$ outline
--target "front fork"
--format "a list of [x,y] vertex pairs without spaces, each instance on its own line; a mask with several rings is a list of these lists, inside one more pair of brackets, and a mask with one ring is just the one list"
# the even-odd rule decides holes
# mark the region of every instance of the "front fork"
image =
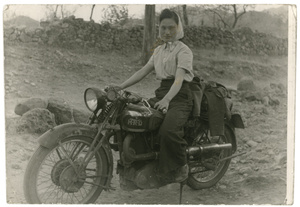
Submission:
[[[60,148],[62,153],[64,156],[68,161],[73,168],[77,175],[78,176],[80,176],[81,173],[86,167],[90,161],[95,155],[98,150],[100,149],[103,144],[103,142],[106,138],[107,140],[107,132],[104,136],[102,133],[102,130],[98,130],[98,132],[95,137],[91,145],[85,155],[80,162],[81,163],[75,163],[73,159],[72,158],[73,156],[68,154],[66,150],[61,142],[61,139],[58,143],[59,147]],[[95,147],[95,145],[97,141],[98,139],[99,141]]]

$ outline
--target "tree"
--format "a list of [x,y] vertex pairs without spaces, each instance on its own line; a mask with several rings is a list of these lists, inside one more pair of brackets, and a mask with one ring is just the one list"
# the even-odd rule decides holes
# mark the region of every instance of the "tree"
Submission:
[[96,5],[94,4],[93,4],[91,9],[90,20],[91,22],[92,18],[94,9]]
[[225,4],[223,5],[204,5],[205,12],[208,12],[213,14],[214,24],[216,26],[227,29],[234,29],[237,24],[239,19],[246,13],[248,8],[252,8],[256,7],[254,5],[250,5],[244,4],[245,5],[229,4]]
[[155,5],[145,5],[145,9],[144,28],[144,33],[143,42],[142,55],[141,60],[142,64],[146,64],[150,58],[152,54],[154,45],[156,39],[156,35],[155,16]]
[[123,26],[127,22],[129,18],[127,5],[109,5],[108,8],[104,9],[103,10],[104,16],[103,14],[103,19],[102,23],[107,23],[112,24],[119,25]]
[[238,13],[238,9],[236,4],[233,4],[232,7],[233,7],[234,15],[234,21],[232,25],[232,29],[235,28],[235,27],[237,23],[239,18],[246,13],[246,8],[250,5],[243,5],[242,12]]
[[188,24],[188,20],[187,11],[186,7],[187,9],[187,5],[182,5],[183,15],[184,24],[187,26]]
[[16,12],[9,6],[11,5],[4,5],[3,14],[3,19],[4,21],[15,18],[17,17]]
[[[76,11],[80,5],[75,5],[77,6],[71,5],[64,5],[59,4],[55,5],[45,5],[46,11],[46,20],[61,19],[62,19],[69,16],[73,15]],[[60,10],[60,15],[59,13]]]

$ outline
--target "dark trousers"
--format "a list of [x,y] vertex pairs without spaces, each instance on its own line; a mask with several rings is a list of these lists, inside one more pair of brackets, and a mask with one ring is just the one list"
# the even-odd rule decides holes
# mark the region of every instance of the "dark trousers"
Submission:
[[[191,113],[193,104],[192,96],[191,91],[187,82],[184,82],[180,90],[176,96],[169,102],[169,107],[159,131],[160,143],[160,151],[159,166],[159,170],[161,174],[165,174],[170,173],[180,167],[186,164],[187,160],[186,155],[186,150],[187,142],[183,139],[184,133],[184,126],[188,119]],[[161,100],[168,92],[174,81],[175,80],[163,80],[160,87],[155,92],[157,100]]]

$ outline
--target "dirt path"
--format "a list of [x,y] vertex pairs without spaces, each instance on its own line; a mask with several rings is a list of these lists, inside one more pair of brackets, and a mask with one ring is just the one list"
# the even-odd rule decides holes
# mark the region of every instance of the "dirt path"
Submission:
[[[140,67],[136,63],[136,54],[131,54],[126,57],[115,53],[107,54],[86,53],[31,45],[6,44],[5,49],[5,85],[6,95],[5,99],[6,115],[6,143],[7,203],[26,203],[23,194],[22,186],[24,172],[29,159],[37,147],[37,135],[19,134],[15,131],[16,122],[19,118],[13,111],[16,104],[21,100],[31,97],[63,97],[75,107],[84,109],[83,96],[84,89],[90,86],[102,87],[111,83],[117,83],[122,81]],[[278,97],[281,105],[274,107],[263,107],[261,103],[249,102],[236,102],[235,108],[241,112],[246,123],[247,128],[243,130],[237,130],[238,144],[238,152],[248,152],[244,155],[233,159],[228,171],[218,184],[212,188],[196,191],[185,185],[183,195],[183,203],[190,204],[284,204],[286,193],[286,147],[287,143],[286,134],[286,117],[287,113],[286,96]],[[179,200],[179,184],[171,184],[156,190],[138,190],[127,192],[120,189],[118,181],[118,176],[114,174],[112,185],[117,190],[109,192],[104,192],[95,203],[100,204],[177,204]],[[153,73],[142,82],[130,89],[148,97],[152,96],[156,81]],[[275,79],[267,73],[262,84],[266,79],[270,82]],[[286,62],[281,65],[277,63],[276,67],[281,67],[286,71]],[[235,76],[231,81],[228,77],[225,81],[234,85]],[[241,63],[232,61],[230,67],[234,67]],[[211,78],[221,79],[217,74],[212,73]],[[254,141],[256,145],[249,144],[249,140]],[[270,70],[275,65],[269,65]],[[254,66],[249,63],[249,67]],[[195,60],[196,64],[200,61]]]

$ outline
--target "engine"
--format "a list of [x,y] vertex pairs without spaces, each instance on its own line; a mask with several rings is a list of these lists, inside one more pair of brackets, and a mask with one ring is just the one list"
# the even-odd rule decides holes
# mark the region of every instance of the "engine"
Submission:
[[122,189],[127,190],[156,188],[161,185],[157,179],[155,170],[158,163],[159,151],[158,139],[155,133],[151,132],[147,133],[139,133],[129,134],[125,137],[123,145],[123,152],[121,158],[122,162],[118,161],[118,171],[120,178],[120,184]]

